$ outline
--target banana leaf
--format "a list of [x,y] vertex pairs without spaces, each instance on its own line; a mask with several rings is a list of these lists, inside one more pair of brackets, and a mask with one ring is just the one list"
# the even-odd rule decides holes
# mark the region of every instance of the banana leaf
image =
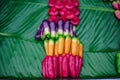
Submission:
[[[0,0],[0,78],[42,78],[41,67],[41,63],[46,54],[43,45],[43,41],[36,41],[35,39],[35,35],[41,23],[44,19],[48,19],[49,15],[48,14],[48,0]],[[81,42],[82,42],[84,46],[83,65],[81,73],[79,77],[82,78],[115,78],[120,77],[120,76],[117,72],[116,65],[116,59],[115,57],[117,52],[120,51],[120,21],[117,20],[114,16],[114,11],[115,11],[112,7],[111,3],[102,1],[103,0],[79,0],[80,4],[79,8],[81,11],[80,17],[81,21],[79,25],[77,26],[76,31],[78,37]]]

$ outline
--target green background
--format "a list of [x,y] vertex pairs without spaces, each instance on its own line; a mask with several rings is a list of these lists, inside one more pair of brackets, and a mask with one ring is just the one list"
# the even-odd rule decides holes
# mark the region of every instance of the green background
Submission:
[[[48,19],[48,10],[49,8],[47,4],[48,0],[0,0],[0,77],[3,78],[13,77],[14,78],[38,78],[42,77],[41,72],[41,63],[44,57],[45,57],[45,53],[42,40],[39,42],[35,40],[35,34],[41,23],[44,19]],[[84,46],[83,65],[80,77],[83,78],[109,78],[120,77],[117,72],[115,60],[117,58],[115,57],[117,52],[120,51],[120,21],[116,20],[114,16],[114,10],[112,7],[111,3],[105,3],[101,0],[79,0],[80,2],[80,6],[79,8],[81,11],[80,17],[81,21],[76,30],[77,35],[80,40],[83,44]]]

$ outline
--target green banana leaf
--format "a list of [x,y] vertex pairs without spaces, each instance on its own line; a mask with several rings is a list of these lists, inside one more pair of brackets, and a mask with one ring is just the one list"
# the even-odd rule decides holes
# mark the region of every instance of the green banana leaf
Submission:
[[[36,41],[35,38],[35,34],[41,23],[44,19],[48,19],[48,8],[49,10],[48,3],[47,5],[48,0],[0,0],[0,78],[7,78],[11,77],[16,78],[42,78],[41,69],[41,63],[46,54],[45,53],[43,45],[43,41]],[[103,0],[79,0],[80,2],[80,6],[79,8],[81,11],[80,17],[81,21],[77,28],[76,27],[76,32],[78,37],[83,44],[84,46],[83,65],[82,70],[80,76],[80,78],[113,78],[120,77],[118,74],[116,66],[116,59],[115,57],[117,52],[120,51],[120,21],[117,20],[114,16],[114,10],[112,7],[111,3],[107,3],[102,1]]]

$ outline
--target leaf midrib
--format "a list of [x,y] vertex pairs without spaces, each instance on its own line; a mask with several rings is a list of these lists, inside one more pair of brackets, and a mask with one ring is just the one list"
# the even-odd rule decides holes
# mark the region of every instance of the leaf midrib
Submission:
[[15,3],[24,4],[33,4],[43,6],[47,6],[47,4],[43,3],[35,2],[31,2],[23,1],[25,2],[21,1],[11,1],[11,3]]
[[[14,38],[26,41],[34,43],[37,43],[40,42],[34,39],[30,39],[22,36],[18,34],[5,33],[1,33],[0,31],[0,36],[2,36],[10,38]],[[117,52],[119,51],[113,50],[105,51],[107,50],[103,51],[83,51],[86,52]]]
[[18,34],[6,33],[4,33],[0,32],[0,36],[11,38],[16,38],[27,41],[32,42],[38,43],[36,42],[39,42],[33,39],[25,38],[25,37]]

